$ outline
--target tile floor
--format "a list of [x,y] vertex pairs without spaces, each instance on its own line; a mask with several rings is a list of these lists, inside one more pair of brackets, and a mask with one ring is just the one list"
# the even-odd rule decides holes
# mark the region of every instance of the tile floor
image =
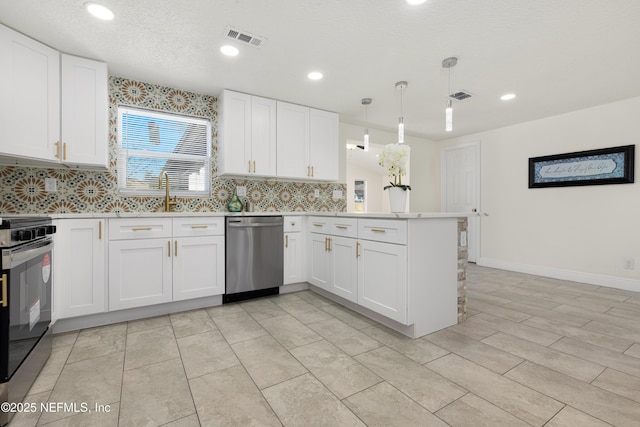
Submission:
[[[640,293],[636,293],[471,266],[468,271],[469,319],[464,323],[412,341],[308,291],[102,327],[56,336],[53,353],[25,402],[85,403],[92,412],[76,413],[70,411],[18,413],[11,426],[216,426],[229,425],[344,426],[359,425],[382,426],[640,426]],[[94,412],[96,403],[111,411]]]

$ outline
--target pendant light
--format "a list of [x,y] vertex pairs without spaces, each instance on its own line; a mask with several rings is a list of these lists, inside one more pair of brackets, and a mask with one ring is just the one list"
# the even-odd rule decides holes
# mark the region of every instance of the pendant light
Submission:
[[395,88],[400,90],[400,115],[398,125],[398,143],[404,143],[404,130],[403,107],[403,91],[408,85],[407,81],[400,81],[395,84]]
[[370,105],[373,99],[369,98],[364,98],[360,101],[365,107],[365,121],[366,127],[364,131],[363,146],[363,150],[365,151],[369,151],[369,140],[368,119],[368,105]]
[[[445,115],[445,131],[450,133],[453,129],[453,117],[452,100],[448,99],[446,104]],[[450,57],[443,60],[442,63],[443,68],[447,68],[449,70],[448,83],[448,98],[451,94],[451,70],[457,63],[457,57]]]

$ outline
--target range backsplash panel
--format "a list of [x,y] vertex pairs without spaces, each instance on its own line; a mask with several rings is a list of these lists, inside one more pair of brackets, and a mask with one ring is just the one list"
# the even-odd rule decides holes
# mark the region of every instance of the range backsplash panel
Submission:
[[[331,196],[334,190],[341,190],[346,195],[346,184],[249,179],[217,178],[217,98],[117,77],[109,77],[109,171],[86,171],[73,169],[0,166],[0,214],[149,212],[162,212],[164,207],[164,197],[123,195],[118,192],[117,179],[117,105],[127,105],[209,118],[212,123],[212,175],[211,195],[207,197],[177,197],[177,204],[174,210],[181,212],[217,212],[226,211],[226,203],[231,199],[235,186],[244,185],[253,211],[259,212],[270,211],[292,212],[297,211],[319,211],[346,212],[346,202],[344,197],[335,201]],[[57,192],[45,192],[45,178],[57,179]],[[320,198],[315,198],[313,192],[320,189]]]

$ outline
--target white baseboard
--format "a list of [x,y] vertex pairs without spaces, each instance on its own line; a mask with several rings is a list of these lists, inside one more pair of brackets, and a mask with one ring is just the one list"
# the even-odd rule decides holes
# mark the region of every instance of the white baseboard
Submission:
[[477,260],[477,265],[511,271],[558,279],[583,283],[636,292],[640,292],[640,280],[631,279],[567,270],[544,266],[525,264],[493,259],[483,257]]

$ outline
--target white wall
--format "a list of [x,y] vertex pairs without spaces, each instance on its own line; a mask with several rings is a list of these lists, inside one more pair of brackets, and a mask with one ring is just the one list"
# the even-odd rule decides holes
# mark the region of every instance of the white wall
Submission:
[[[438,187],[438,173],[439,157],[437,145],[432,140],[405,135],[405,143],[411,147],[410,162],[409,168],[410,172],[410,184],[412,188],[409,199],[410,206],[409,211],[414,212],[432,212],[437,210],[439,194]],[[346,151],[345,147],[347,140],[362,140],[363,134],[363,127],[340,122],[340,181],[346,183]],[[391,132],[369,128],[371,142],[384,145],[397,142],[397,134]],[[385,208],[388,212],[388,200]],[[367,185],[376,185],[372,182]]]
[[[538,156],[609,147],[635,144],[640,141],[640,97],[627,100],[517,125],[438,142],[439,148],[469,141],[481,140],[481,209],[491,215],[481,219],[481,242],[479,264],[640,291],[640,184],[528,189],[528,158]],[[628,270],[623,268],[623,258],[635,258],[636,269]]]

